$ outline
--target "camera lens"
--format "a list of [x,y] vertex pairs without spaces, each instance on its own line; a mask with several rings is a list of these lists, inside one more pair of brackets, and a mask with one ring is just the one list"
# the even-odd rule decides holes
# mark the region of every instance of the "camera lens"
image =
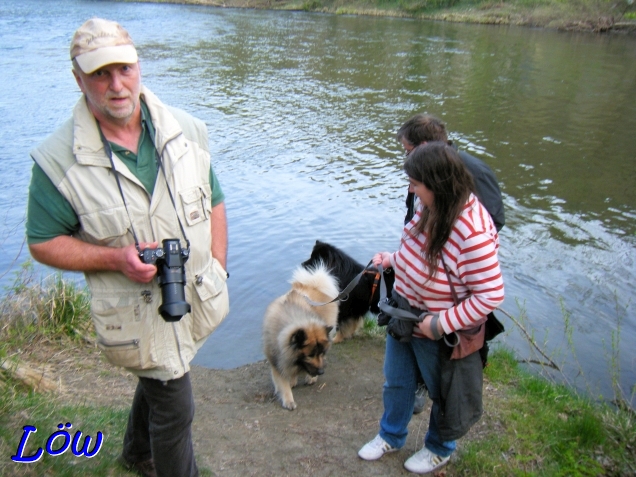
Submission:
[[175,239],[165,239],[163,243],[162,257],[166,255],[159,263],[158,277],[162,295],[162,304],[159,308],[159,312],[166,322],[170,322],[179,321],[182,316],[190,312],[191,308],[185,298],[185,291],[186,275],[184,265],[188,257],[189,249],[181,249],[179,240]]

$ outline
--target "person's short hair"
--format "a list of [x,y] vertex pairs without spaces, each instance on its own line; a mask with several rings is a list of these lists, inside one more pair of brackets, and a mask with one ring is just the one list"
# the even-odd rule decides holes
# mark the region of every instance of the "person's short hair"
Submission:
[[448,141],[445,124],[440,120],[432,115],[422,114],[417,114],[404,123],[398,131],[397,136],[398,141],[404,139],[413,146],[417,146],[425,142],[441,141],[446,142]]
[[70,47],[70,56],[74,66],[78,66],[82,72],[89,74],[106,65],[119,63],[126,64],[135,64],[138,60],[137,51],[129,34],[122,26],[115,22],[99,18],[92,18],[79,27],[73,36]]

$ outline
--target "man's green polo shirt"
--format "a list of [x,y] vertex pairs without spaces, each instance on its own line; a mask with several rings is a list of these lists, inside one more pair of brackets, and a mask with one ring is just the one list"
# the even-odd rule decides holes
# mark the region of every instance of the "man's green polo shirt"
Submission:
[[[26,230],[28,244],[35,244],[45,242],[61,235],[71,235],[80,228],[79,220],[70,204],[53,184],[38,164],[34,163],[32,171],[32,177],[29,189]],[[147,107],[142,100],[141,104],[142,118],[142,132],[138,145],[138,155],[114,143],[110,143],[111,149],[140,181],[150,195],[152,195],[157,176],[157,164],[154,143],[154,130]],[[224,201],[224,195],[212,167],[210,167],[210,185],[212,189],[211,206],[215,206]]]

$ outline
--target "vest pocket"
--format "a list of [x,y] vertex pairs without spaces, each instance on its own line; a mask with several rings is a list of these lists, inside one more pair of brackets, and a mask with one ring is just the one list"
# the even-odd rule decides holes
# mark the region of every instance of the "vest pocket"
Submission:
[[117,366],[140,368],[141,358],[139,343],[139,339],[133,339],[126,341],[116,342],[112,342],[101,339],[98,342],[98,347],[105,355],[110,363]]
[[193,281],[193,286],[196,291],[192,296],[192,320],[193,318],[192,337],[195,342],[208,336],[219,325],[229,312],[229,297],[226,283],[227,275],[225,271],[216,259],[212,259],[212,263],[201,273],[196,275]]
[[144,326],[148,326],[140,316],[140,305],[135,305],[116,307],[104,306],[104,300],[99,300],[93,303],[93,319],[98,339],[98,346],[110,363],[114,365],[132,369],[149,369],[155,367],[157,363],[151,348],[151,341],[152,329],[144,330]]
[[202,186],[197,186],[179,192],[185,218],[188,225],[191,226],[195,225],[209,218],[209,213],[211,206],[211,202],[209,186],[206,188]]
[[87,234],[91,242],[99,245],[110,246],[123,246],[129,244],[122,241],[126,236],[131,226],[129,217],[123,206],[98,211],[81,215],[79,218],[83,229],[83,233]]

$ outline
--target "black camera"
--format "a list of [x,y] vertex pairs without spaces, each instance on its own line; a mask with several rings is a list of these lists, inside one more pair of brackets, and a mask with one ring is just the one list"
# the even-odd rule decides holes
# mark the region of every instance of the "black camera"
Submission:
[[182,248],[179,239],[164,239],[162,248],[139,250],[139,257],[143,263],[156,265],[158,280],[162,296],[162,305],[157,309],[166,322],[177,322],[192,309],[185,299],[185,291],[186,275],[184,265],[189,257],[189,248]]

